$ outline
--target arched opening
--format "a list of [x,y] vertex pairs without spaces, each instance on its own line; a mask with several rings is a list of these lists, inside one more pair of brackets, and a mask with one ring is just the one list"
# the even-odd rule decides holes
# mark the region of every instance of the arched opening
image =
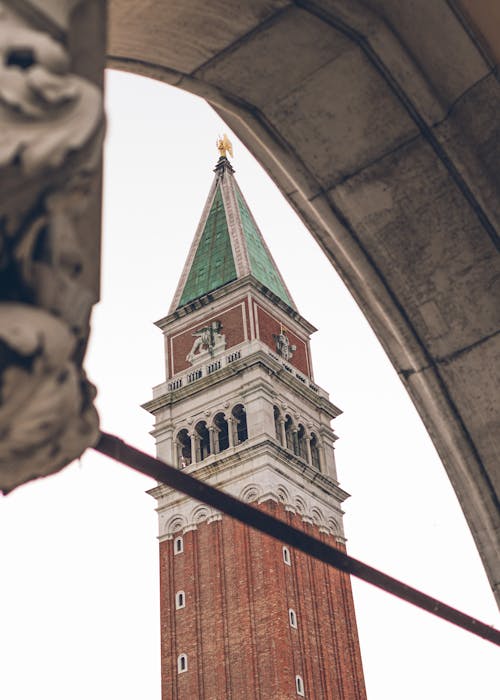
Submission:
[[176,593],[175,598],[175,605],[176,609],[181,609],[185,607],[185,593],[182,589]]
[[211,451],[210,446],[210,433],[207,426],[206,421],[201,421],[195,426],[195,431],[197,439],[197,461],[201,461],[210,455]]
[[224,414],[221,412],[214,417],[214,425],[216,432],[216,451],[219,452],[226,450],[229,446],[229,430],[228,423],[226,419]]
[[303,425],[299,423],[297,434],[297,454],[303,459],[307,461],[308,456],[307,449],[307,438],[305,429]]
[[273,408],[275,432],[276,438],[276,439],[281,445],[281,428],[280,424],[281,418],[281,414],[279,409],[276,405]]
[[177,449],[177,464],[179,468],[183,468],[191,464],[192,460],[191,443],[191,439],[187,430],[188,429],[182,429],[177,435],[176,441]]
[[304,685],[302,677],[300,675],[296,675],[296,687],[297,695],[302,696],[304,696]]
[[247,422],[245,409],[242,404],[239,404],[234,407],[232,411],[232,415],[235,421],[235,444],[239,444],[247,440],[248,438]]
[[177,664],[178,668],[178,673],[182,673],[187,671],[187,656],[186,654],[182,654],[178,656]]
[[293,451],[294,450],[293,439],[293,421],[290,415],[286,415],[285,422],[285,430],[286,448]]
[[311,433],[310,445],[312,466],[320,470],[320,456],[319,445],[317,437],[315,433]]
[[291,566],[291,560],[290,551],[288,547],[284,546],[282,548],[283,556],[283,560],[286,565]]

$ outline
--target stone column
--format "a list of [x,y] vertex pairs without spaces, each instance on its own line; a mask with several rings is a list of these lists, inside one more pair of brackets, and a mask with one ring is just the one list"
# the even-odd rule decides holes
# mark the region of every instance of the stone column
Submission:
[[280,428],[281,442],[282,447],[287,447],[286,440],[285,423],[285,419],[281,417],[279,419]]
[[307,460],[308,464],[312,466],[312,458],[310,440],[310,436],[311,435],[307,436],[305,440],[306,446]]
[[235,422],[233,417],[229,417],[227,420],[228,424],[228,435],[229,447],[234,447],[235,443],[234,436],[234,424]]
[[194,464],[198,461],[197,456],[197,454],[198,442],[196,434],[194,430],[193,432],[189,434],[191,442],[191,463]]
[[[0,106],[0,176],[4,193],[0,205],[0,247],[9,285],[0,290],[0,324],[7,359],[0,370],[0,386],[8,384],[11,390],[4,402],[0,425],[0,490],[8,491],[24,481],[58,471],[97,441],[99,433],[98,417],[93,404],[96,389],[87,381],[83,366],[92,307],[99,299],[101,179],[101,157],[104,126],[102,91],[106,35],[105,0],[88,3],[81,0],[10,0],[0,4],[0,83],[4,86]],[[17,449],[22,439],[23,451]]]
[[215,454],[216,452],[216,446],[215,448],[216,442],[216,435],[215,433],[216,429],[212,426],[208,427],[209,432],[209,436],[210,454]]

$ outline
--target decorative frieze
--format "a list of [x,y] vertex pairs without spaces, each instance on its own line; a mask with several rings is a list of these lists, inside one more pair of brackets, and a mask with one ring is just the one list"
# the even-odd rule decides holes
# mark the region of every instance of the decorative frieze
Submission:
[[[262,504],[272,500],[282,505],[287,512],[299,515],[302,522],[316,526],[319,531],[334,536],[340,540],[344,539],[341,521],[342,511],[310,494],[306,494],[300,486],[267,470],[224,486],[225,491],[247,503]],[[197,528],[203,522],[212,523],[225,517],[219,512],[207,506],[201,506],[188,499],[177,500],[173,503],[163,505],[160,496],[158,509],[159,517],[159,540],[169,539]]]

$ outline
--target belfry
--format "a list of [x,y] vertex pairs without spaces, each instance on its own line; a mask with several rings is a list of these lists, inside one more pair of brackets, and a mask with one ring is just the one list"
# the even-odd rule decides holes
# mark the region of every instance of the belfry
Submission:
[[[300,315],[235,179],[227,154],[231,146],[225,137],[218,142],[220,157],[215,168],[215,177],[168,315],[157,323],[165,338],[166,381],[153,389],[153,398],[144,407],[154,415],[158,457],[343,550],[342,503],[348,495],[337,483],[334,453],[335,435],[329,423],[341,412],[314,381],[309,339],[315,328]],[[366,695],[349,577],[161,484],[149,491],[156,500],[159,518],[162,700],[289,700],[299,697],[328,700],[364,700]]]

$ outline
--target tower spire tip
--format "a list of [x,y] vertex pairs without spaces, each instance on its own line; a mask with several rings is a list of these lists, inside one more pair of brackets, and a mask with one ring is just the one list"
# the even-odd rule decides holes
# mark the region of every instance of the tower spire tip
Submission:
[[214,171],[220,175],[223,175],[226,170],[233,174],[234,170],[227,156],[228,154],[233,158],[233,151],[232,144],[225,132],[223,135],[218,137],[216,141],[216,145],[220,156]]
[[227,158],[228,153],[233,159],[233,151],[232,144],[227,135],[225,133],[217,138],[216,145],[218,150],[221,158]]

